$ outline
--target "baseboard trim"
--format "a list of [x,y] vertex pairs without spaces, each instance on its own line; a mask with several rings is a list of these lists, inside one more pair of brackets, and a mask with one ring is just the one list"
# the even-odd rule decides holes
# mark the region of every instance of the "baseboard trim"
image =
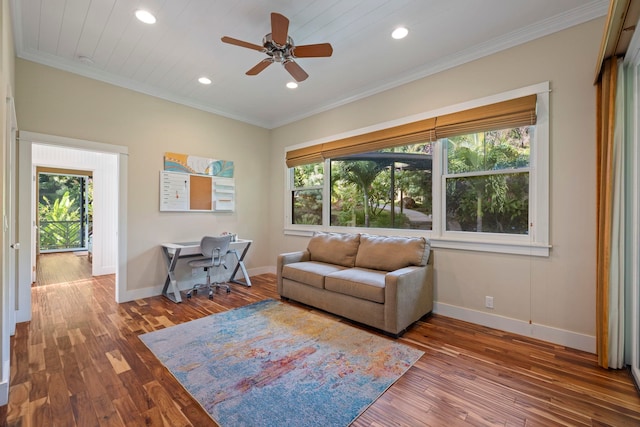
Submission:
[[267,266],[263,267],[255,268],[248,270],[249,275],[252,276],[271,273],[274,274],[276,273],[276,267],[274,266]]
[[443,303],[435,302],[433,312],[445,316],[521,335],[538,339],[571,348],[585,351],[591,353],[595,353],[596,347],[596,337],[588,335],[552,327],[528,322],[506,317]]
[[[124,292],[123,299],[119,302],[127,302],[139,299],[147,298],[162,295],[163,284],[162,286],[154,286],[132,290],[128,290]],[[250,276],[261,275],[259,274],[275,273],[275,267],[270,267],[266,267],[254,268],[247,271]],[[179,290],[186,290],[193,286],[197,282],[201,282],[203,278],[196,278],[182,281],[178,284]],[[237,271],[236,278],[242,280],[244,277],[241,271]]]
[[3,406],[8,404],[9,383],[8,381],[2,381],[4,382],[0,382],[0,406]]
[[105,267],[99,267],[92,271],[92,275],[95,276],[100,276],[104,275],[115,274],[116,270],[115,266],[109,266]]

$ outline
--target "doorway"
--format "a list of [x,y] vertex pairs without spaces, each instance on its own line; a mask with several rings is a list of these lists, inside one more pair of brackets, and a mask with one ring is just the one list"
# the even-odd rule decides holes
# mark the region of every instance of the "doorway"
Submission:
[[86,280],[92,278],[91,257],[91,244],[93,220],[93,172],[84,170],[36,167],[37,181],[36,224],[38,232],[36,239],[36,276],[33,286],[35,287]]
[[19,292],[17,318],[19,322],[31,320],[31,287],[36,275],[36,262],[38,229],[36,219],[36,187],[37,167],[85,170],[92,171],[94,190],[92,230],[92,275],[115,274],[115,292],[114,299],[118,302],[124,301],[126,292],[126,213],[127,147],[21,131],[18,144],[19,160],[19,183],[21,196],[18,209],[24,214],[20,215],[19,235],[22,245],[19,257]]

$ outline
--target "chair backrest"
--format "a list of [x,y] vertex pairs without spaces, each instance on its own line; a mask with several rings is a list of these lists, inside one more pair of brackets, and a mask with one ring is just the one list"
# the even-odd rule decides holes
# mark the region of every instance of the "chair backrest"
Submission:
[[207,257],[213,258],[219,255],[224,256],[228,251],[232,236],[230,235],[226,235],[222,236],[204,236],[201,240],[200,246],[202,254]]

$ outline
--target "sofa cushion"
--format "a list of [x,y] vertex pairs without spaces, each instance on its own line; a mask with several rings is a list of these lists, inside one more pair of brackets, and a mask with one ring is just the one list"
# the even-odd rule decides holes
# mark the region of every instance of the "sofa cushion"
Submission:
[[310,260],[348,267],[354,267],[359,244],[360,234],[328,233],[318,232],[313,235],[308,244],[307,250],[310,254]]
[[282,270],[282,277],[295,281],[319,288],[324,288],[325,280],[326,275],[342,270],[344,267],[328,264],[311,261],[307,262],[298,262],[285,265]]
[[325,289],[331,291],[379,303],[385,303],[385,273],[381,271],[357,268],[346,269],[329,274],[325,279]]
[[377,236],[362,234],[360,240],[355,266],[357,267],[388,271],[392,271],[412,265],[417,266],[423,266],[427,264],[430,250],[429,245],[425,238],[419,237],[407,237]]

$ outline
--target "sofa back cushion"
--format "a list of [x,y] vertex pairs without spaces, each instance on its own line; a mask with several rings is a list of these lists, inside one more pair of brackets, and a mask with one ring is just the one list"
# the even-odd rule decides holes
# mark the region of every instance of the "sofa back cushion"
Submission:
[[308,243],[307,249],[310,254],[310,260],[338,265],[351,268],[354,267],[360,240],[360,234],[325,233],[321,232],[316,232]]
[[409,266],[426,266],[430,251],[430,246],[424,237],[407,237],[377,236],[362,234],[360,240],[355,266],[365,268],[388,271],[392,271]]

